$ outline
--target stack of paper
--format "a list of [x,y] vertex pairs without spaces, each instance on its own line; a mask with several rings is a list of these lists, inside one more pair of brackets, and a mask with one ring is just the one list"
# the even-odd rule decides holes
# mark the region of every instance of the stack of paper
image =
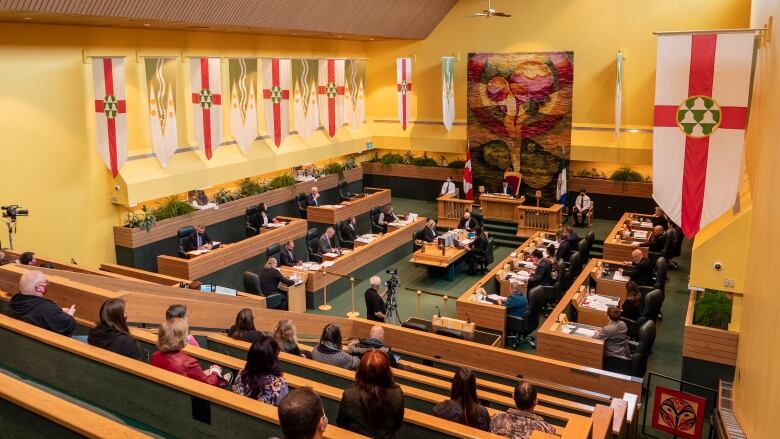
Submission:
[[339,256],[337,253],[333,252],[326,252],[328,253],[324,253],[323,256],[332,257],[330,258],[335,258]]
[[321,264],[322,268],[326,268],[330,267],[334,265],[334,262],[332,261],[325,261]]
[[605,311],[611,306],[617,306],[619,302],[619,299],[607,296],[600,295],[596,294],[589,294],[583,303],[583,307],[584,306],[601,311]]
[[623,276],[619,271],[615,271],[614,275],[613,276],[613,280],[617,281],[626,282],[630,280],[630,278]]
[[578,335],[586,337],[593,337],[595,334],[595,330],[579,327],[581,328],[577,328],[574,332],[577,336]]

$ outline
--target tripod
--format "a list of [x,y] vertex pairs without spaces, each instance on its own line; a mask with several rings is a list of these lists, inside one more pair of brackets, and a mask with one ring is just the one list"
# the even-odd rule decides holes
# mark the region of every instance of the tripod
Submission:
[[392,287],[387,290],[388,295],[386,300],[387,310],[386,318],[386,322],[396,325],[401,325],[401,319],[398,310],[398,304],[397,304],[395,288]]
[[[13,243],[13,235],[16,231],[16,221],[15,216],[14,218],[10,218],[3,221],[6,223],[9,240],[9,245],[8,249],[12,251],[14,250]],[[2,245],[0,242],[0,249],[2,249]]]

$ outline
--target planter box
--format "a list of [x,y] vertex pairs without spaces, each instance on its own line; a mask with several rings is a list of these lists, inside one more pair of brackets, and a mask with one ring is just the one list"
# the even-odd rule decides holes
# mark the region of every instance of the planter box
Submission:
[[[730,366],[736,366],[739,333],[735,331],[718,329],[693,324],[693,317],[697,294],[697,291],[691,291],[689,299],[684,328],[682,352],[683,356]],[[734,300],[741,300],[741,297],[735,295]]]
[[[199,224],[210,225],[244,215],[247,208],[264,201],[269,207],[287,202],[293,199],[297,193],[309,192],[312,186],[317,186],[320,191],[335,188],[339,180],[338,175],[332,174],[320,178],[316,181],[301,183],[288,187],[280,188],[219,205],[217,209],[211,209],[193,212],[189,214],[158,221],[149,232],[140,229],[121,226],[114,226],[114,242],[117,247],[136,248],[175,236],[180,228],[190,225]],[[348,182],[354,182],[362,179],[363,169],[359,167],[344,172],[344,179]]]
[[463,177],[463,169],[444,167],[435,167],[408,165],[399,164],[397,165],[392,165],[388,168],[384,167],[379,163],[375,162],[361,162],[364,174],[378,175],[395,177],[421,179],[428,180],[436,180],[441,182],[445,181],[448,176],[452,177],[454,182],[462,181]]
[[652,194],[653,186],[652,182],[623,182],[606,179],[602,179],[579,177],[570,177],[568,183],[569,191],[576,192],[583,188],[589,193],[609,195],[622,196],[645,198],[652,198]]

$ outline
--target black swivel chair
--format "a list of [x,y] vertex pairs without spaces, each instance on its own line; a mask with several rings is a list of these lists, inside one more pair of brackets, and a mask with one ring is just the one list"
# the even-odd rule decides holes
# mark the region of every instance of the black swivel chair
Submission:
[[578,247],[577,250],[580,254],[582,258],[582,263],[585,264],[588,262],[589,258],[589,246],[587,241],[586,238],[582,238],[578,243]]
[[378,207],[373,207],[370,211],[371,233],[385,233],[385,228],[378,224],[379,216],[382,210]]
[[347,189],[348,185],[349,184],[345,181],[343,180],[338,183],[338,194],[340,202],[347,201],[351,199],[352,195]]
[[178,247],[178,256],[182,258],[188,258],[187,254],[186,249],[190,243],[189,237],[196,229],[192,226],[185,226],[187,227],[180,228],[177,233]]
[[476,212],[471,212],[471,217],[475,219],[481,229],[484,229],[484,217],[482,213]]
[[252,206],[247,208],[245,213],[246,219],[246,224],[245,228],[246,232],[246,237],[251,237],[259,234],[259,229],[257,226],[260,222],[257,206]]
[[534,348],[536,345],[535,338],[529,335],[536,330],[539,324],[540,314],[545,301],[545,292],[542,286],[536,286],[528,292],[528,296],[529,304],[525,316],[521,317],[509,316],[507,314],[506,331],[508,335],[506,339],[506,345],[510,345],[510,340],[515,340],[511,347],[516,348],[521,341],[527,343]]
[[296,203],[298,208],[299,216],[300,218],[305,219],[307,218],[307,205],[306,194],[300,193],[296,197]]
[[428,329],[426,325],[422,323],[416,322],[412,322],[408,321],[403,323],[402,322],[401,327],[426,332],[428,332]]
[[667,279],[668,267],[667,260],[663,257],[659,257],[655,263],[655,274],[654,281],[653,285],[649,286],[640,286],[639,289],[642,294],[646,294],[653,290],[658,289],[665,293],[665,284]]
[[340,247],[345,248],[354,249],[354,242],[346,238],[344,232],[345,227],[347,227],[347,224],[344,220],[336,225],[336,230]]
[[315,236],[315,237],[307,239],[307,246],[309,261],[314,262],[321,263],[322,259],[319,253],[319,238]]
[[413,233],[413,251],[417,251],[421,248],[421,247],[422,246],[417,244],[418,241],[422,241],[423,237],[423,230],[419,230]]
[[249,271],[245,271],[243,275],[243,283],[245,292],[249,294],[253,294],[265,297],[266,299],[266,304],[267,308],[276,309],[280,308],[283,302],[283,298],[282,294],[277,293],[266,295],[261,291],[259,275]]
[[674,270],[678,270],[679,268],[678,264],[672,259],[681,256],[681,250],[684,240],[684,236],[681,230],[677,227],[672,225],[669,230],[674,230],[675,238],[674,247],[672,252],[668,259],[669,268]]
[[446,328],[437,327],[434,332],[435,334],[449,337],[459,339],[464,339],[463,331]]
[[604,369],[608,371],[620,373],[642,378],[646,374],[647,368],[648,360],[652,350],[656,334],[655,322],[651,320],[646,320],[638,330],[638,341],[634,342],[629,342],[630,348],[630,356],[627,357],[604,354]]
[[491,235],[487,240],[486,252],[484,256],[478,255],[476,257],[479,269],[483,273],[487,272],[490,264],[494,263],[494,239]]
[[628,326],[628,334],[631,339],[637,340],[639,335],[639,329],[647,320],[657,321],[664,299],[664,293],[660,290],[656,289],[644,295],[644,307],[642,315],[638,319],[634,320],[623,317],[620,318]]
[[589,252],[592,247],[595,241],[595,233],[592,231],[591,231],[587,233],[585,239],[587,240],[589,247]]
[[553,285],[547,286],[541,286],[544,291],[544,299],[547,310],[551,311],[559,301],[563,294],[564,277],[566,273],[565,262],[563,259],[559,259],[556,264],[557,277]]
[[277,259],[277,262],[279,262],[279,256],[281,248],[280,244],[279,243],[275,243],[267,247],[265,254],[266,256],[266,260],[268,260],[273,257]]

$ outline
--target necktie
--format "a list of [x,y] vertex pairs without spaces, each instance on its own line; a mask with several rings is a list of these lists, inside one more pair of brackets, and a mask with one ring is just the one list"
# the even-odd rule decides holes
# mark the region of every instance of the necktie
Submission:
[[202,244],[202,239],[200,234],[195,235],[197,236],[197,245],[199,248]]

